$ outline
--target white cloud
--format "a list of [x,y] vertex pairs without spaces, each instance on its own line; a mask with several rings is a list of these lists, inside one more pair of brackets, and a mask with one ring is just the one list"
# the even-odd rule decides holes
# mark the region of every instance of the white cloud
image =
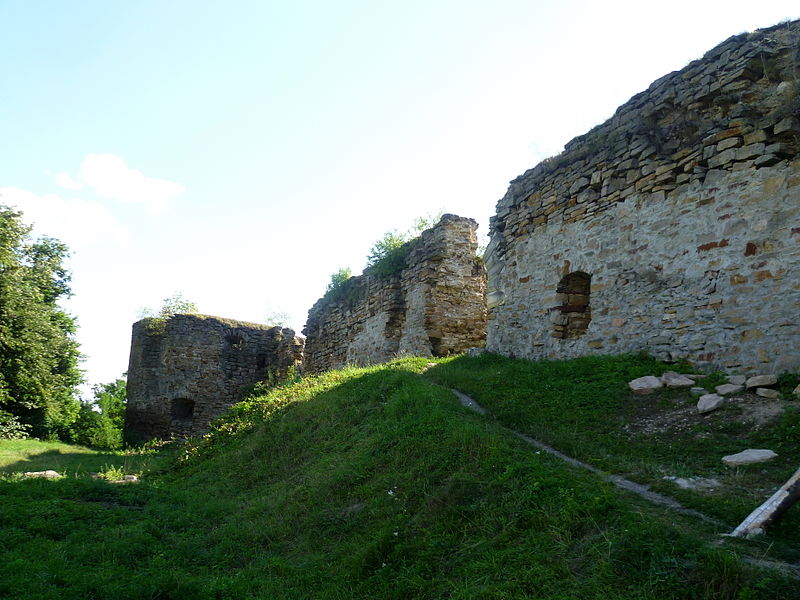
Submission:
[[78,190],[82,188],[83,184],[72,179],[68,173],[64,172],[60,172],[56,177],[56,184],[61,187],[72,190]]
[[130,233],[101,203],[75,198],[66,199],[54,194],[38,195],[32,192],[12,187],[0,187],[0,203],[13,207],[23,212],[23,221],[33,225],[35,234],[57,238],[65,243],[72,249],[95,245],[109,241],[125,246],[130,240]]
[[129,168],[123,159],[113,154],[88,154],[80,167],[80,176],[85,183],[94,188],[98,196],[128,202],[144,204],[147,209],[152,212],[163,212],[170,200],[184,192],[184,186],[178,183],[161,179],[151,178],[146,176],[138,170]]

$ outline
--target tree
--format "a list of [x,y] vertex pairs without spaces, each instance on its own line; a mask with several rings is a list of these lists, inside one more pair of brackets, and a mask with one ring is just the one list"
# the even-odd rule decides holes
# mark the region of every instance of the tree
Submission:
[[21,213],[0,205],[0,411],[12,415],[17,422],[30,427],[32,435],[51,438],[66,428],[76,419],[80,405],[76,396],[76,388],[82,379],[78,364],[80,356],[74,335],[76,330],[75,320],[57,305],[59,299],[70,296],[70,275],[62,263],[69,253],[65,244],[51,238],[31,239],[30,229],[22,220]]
[[126,379],[117,379],[113,382],[93,386],[94,397],[92,401],[82,401],[77,419],[70,430],[70,441],[90,447],[108,449],[114,449],[122,447],[122,438],[126,406]]

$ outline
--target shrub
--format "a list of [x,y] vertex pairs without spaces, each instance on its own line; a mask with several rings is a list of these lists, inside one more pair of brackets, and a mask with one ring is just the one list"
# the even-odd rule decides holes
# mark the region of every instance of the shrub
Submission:
[[346,281],[352,277],[351,269],[347,268],[340,268],[338,271],[331,275],[330,280],[326,288],[326,295],[337,292]]
[[0,439],[27,439],[30,427],[32,426],[20,423],[16,416],[6,411],[0,410]]

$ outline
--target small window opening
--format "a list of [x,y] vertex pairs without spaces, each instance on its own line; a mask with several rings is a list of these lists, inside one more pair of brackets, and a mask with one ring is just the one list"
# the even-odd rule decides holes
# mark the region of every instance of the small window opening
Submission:
[[231,349],[236,350],[241,350],[244,346],[244,339],[240,332],[229,332],[225,337],[225,339]]
[[192,419],[194,411],[195,404],[193,400],[181,398],[171,400],[171,417],[173,420],[188,421]]
[[562,278],[557,287],[557,300],[558,304],[553,310],[553,331],[552,336],[559,339],[567,339],[580,337],[587,331],[591,318],[590,297],[591,275],[583,272],[574,272]]

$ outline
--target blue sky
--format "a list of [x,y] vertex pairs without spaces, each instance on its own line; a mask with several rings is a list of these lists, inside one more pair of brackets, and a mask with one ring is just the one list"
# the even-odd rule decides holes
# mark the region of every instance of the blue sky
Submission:
[[77,316],[89,383],[112,380],[126,370],[131,325],[145,305],[156,309],[163,299],[179,291],[206,313],[260,322],[272,311],[288,312],[297,331],[334,271],[343,266],[360,272],[371,244],[387,230],[409,228],[417,216],[447,211],[479,220],[484,235],[495,204],[513,178],[613,114],[617,106],[661,76],[683,66],[729,36],[800,16],[796,2],[676,1],[670,3],[500,0],[493,2],[435,0],[394,2],[146,1],[0,1],[0,202],[21,208],[38,233],[59,237],[70,246],[74,296],[65,306]]

